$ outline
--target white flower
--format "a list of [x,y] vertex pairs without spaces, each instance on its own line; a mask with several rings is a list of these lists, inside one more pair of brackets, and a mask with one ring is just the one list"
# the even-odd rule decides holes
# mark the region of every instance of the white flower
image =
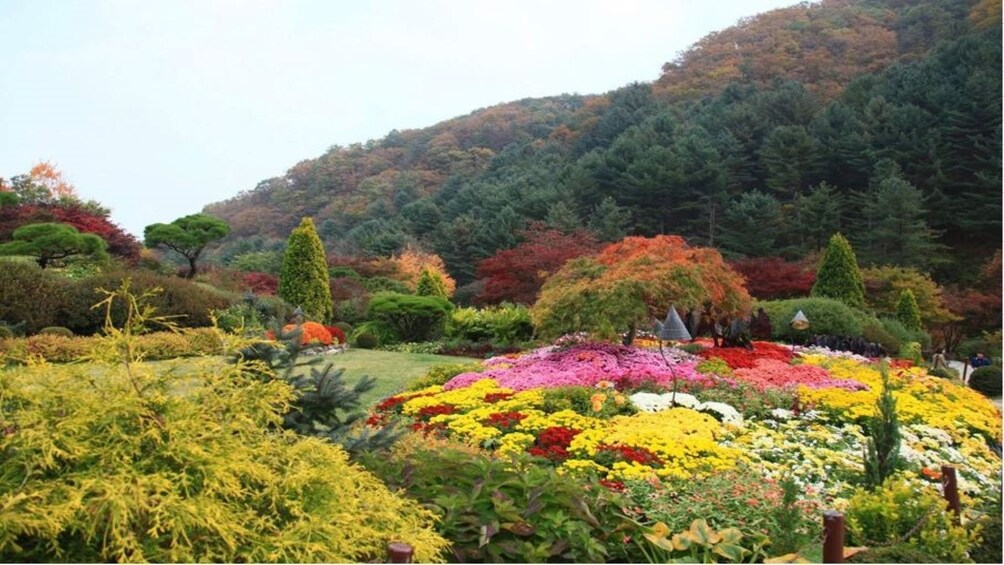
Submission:
[[700,411],[712,411],[722,416],[722,423],[737,425],[741,426],[743,423],[743,417],[735,408],[727,404],[720,402],[706,402],[701,404],[696,409]]
[[780,420],[787,420],[794,417],[794,413],[790,410],[781,408],[772,409],[770,413],[773,418]]

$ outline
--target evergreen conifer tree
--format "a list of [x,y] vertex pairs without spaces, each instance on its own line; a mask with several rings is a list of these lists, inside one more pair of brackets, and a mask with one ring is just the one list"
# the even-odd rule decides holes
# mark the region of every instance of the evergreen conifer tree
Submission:
[[310,317],[322,323],[331,319],[333,309],[328,277],[327,266],[324,249],[311,218],[305,217],[289,236],[279,277],[278,296],[291,304],[299,307]]
[[865,485],[871,490],[876,489],[901,466],[900,446],[901,436],[896,409],[896,402],[893,396],[887,367],[883,365],[880,369],[882,380],[882,392],[877,402],[877,415],[867,425],[868,440],[864,455]]
[[900,293],[896,308],[896,317],[907,329],[914,330],[922,330],[922,325],[919,307],[916,299],[913,293],[910,289],[903,289]]
[[849,242],[838,232],[831,237],[826,251],[819,268],[816,281],[811,290],[811,296],[833,298],[853,307],[862,307],[864,303],[864,285],[854,252]]
[[449,298],[446,285],[441,276],[427,268],[423,268],[417,281],[415,294],[418,296],[433,296],[445,299]]

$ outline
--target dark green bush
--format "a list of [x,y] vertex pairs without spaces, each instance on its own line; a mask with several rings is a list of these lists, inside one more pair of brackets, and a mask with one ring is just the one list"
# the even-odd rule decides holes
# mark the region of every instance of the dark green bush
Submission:
[[233,303],[226,309],[217,314],[217,323],[220,328],[232,333],[242,326],[247,334],[254,335],[263,333],[271,320],[277,320],[283,323],[289,319],[294,309],[280,298],[273,296],[263,296],[251,295]]
[[959,373],[954,369],[937,367],[939,368],[934,368],[928,369],[928,374],[937,377],[947,379],[959,379]]
[[355,338],[355,346],[365,349],[375,349],[379,344],[377,337],[372,333],[365,331],[358,334]]
[[29,334],[35,334],[42,328],[59,324],[64,324],[63,317],[68,295],[74,283],[48,270],[41,269],[38,264],[7,259],[0,259],[0,319],[13,324],[22,324],[23,331]]
[[1000,367],[992,366],[976,368],[969,376],[969,386],[974,389],[989,397],[1002,396],[1002,371]]
[[453,306],[445,299],[431,296],[418,296],[395,293],[379,293],[371,298],[367,312],[368,317],[372,320],[382,322],[392,328],[398,341],[413,342],[434,341],[442,336],[446,320]]
[[41,335],[54,335],[66,337],[74,337],[74,333],[70,330],[64,327],[58,326],[49,326],[39,330],[37,333]]
[[[770,318],[775,339],[789,340],[794,336],[801,340],[808,335],[834,335],[850,337],[862,336],[864,315],[836,299],[822,298],[801,298],[797,299],[758,302],[755,306],[764,308]],[[811,323],[809,329],[797,332],[791,328],[790,321],[800,309]]]
[[394,329],[387,324],[381,321],[368,321],[356,326],[351,335],[350,339],[350,343],[357,343],[358,336],[365,334],[370,334],[375,339],[375,343],[374,347],[380,347],[400,342]]
[[339,328],[344,332],[346,336],[351,335],[353,330],[353,326],[347,322],[341,321],[335,323],[334,326]]
[[[98,289],[118,289],[126,278],[131,279],[131,291],[138,295],[156,288],[162,289],[148,300],[158,316],[171,316],[174,323],[181,327],[203,327],[212,325],[209,312],[223,310],[229,307],[232,299],[225,294],[178,277],[165,277],[143,271],[121,271],[82,279],[75,283],[66,306],[64,325],[78,334],[87,335],[99,332],[104,327],[105,315],[104,309],[91,309],[93,305],[103,300],[104,296]],[[112,309],[112,323],[119,327],[124,323],[125,311],[120,303]]]
[[361,463],[393,489],[400,489],[411,498],[436,511],[442,519],[437,525],[439,533],[453,543],[451,561],[467,563],[486,562],[508,562],[541,563],[548,562],[597,563],[611,561],[637,562],[645,557],[639,553],[628,555],[636,546],[624,542],[624,537],[641,535],[638,527],[621,516],[622,498],[597,484],[583,484],[581,479],[559,474],[552,467],[533,464],[525,455],[510,461],[453,449],[435,449],[419,448],[405,459],[368,454],[362,456]]
[[902,345],[902,341],[892,333],[887,330],[880,321],[874,318],[870,318],[864,323],[862,337],[869,342],[879,344],[888,352],[895,352],[899,351]]
[[1002,549],[1004,545],[1002,538],[1002,511],[1000,498],[982,510],[986,513],[977,521],[981,527],[981,538],[979,543],[974,545],[970,550],[970,556],[975,563],[1002,563]]

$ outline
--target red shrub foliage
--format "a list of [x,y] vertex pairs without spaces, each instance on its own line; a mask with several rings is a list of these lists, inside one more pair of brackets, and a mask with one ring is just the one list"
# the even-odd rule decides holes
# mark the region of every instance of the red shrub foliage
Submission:
[[788,262],[778,257],[762,257],[729,261],[730,266],[744,277],[746,281],[746,287],[751,296],[761,300],[772,300],[808,296],[815,279],[815,266],[805,261]]
[[257,294],[275,295],[277,290],[278,278],[271,274],[259,272],[251,272],[243,275],[243,284],[248,290]]
[[494,304],[506,301],[530,305],[535,302],[541,287],[548,276],[556,271],[570,259],[594,253],[601,247],[592,234],[583,230],[565,234],[560,231],[548,228],[540,223],[535,223],[521,233],[524,242],[514,248],[500,251],[493,256],[479,262],[476,273],[478,279],[485,279],[485,288],[474,300],[479,304]]
[[347,342],[346,337],[344,331],[340,328],[336,326],[325,326],[325,328],[331,335],[333,339],[333,342],[337,342],[339,344],[343,344]]
[[60,203],[58,204],[25,204],[14,206],[6,206],[0,209],[0,240],[8,240],[15,229],[25,225],[39,223],[56,222],[71,225],[81,232],[98,235],[108,243],[108,253],[135,263],[139,258],[142,246],[136,238],[108,219],[107,214],[100,210],[94,210],[71,203]]
[[[316,322],[307,321],[302,324],[301,342],[303,345],[314,344],[330,345],[332,342],[332,336],[323,325]],[[289,332],[297,327],[291,324],[283,327],[283,332]]]

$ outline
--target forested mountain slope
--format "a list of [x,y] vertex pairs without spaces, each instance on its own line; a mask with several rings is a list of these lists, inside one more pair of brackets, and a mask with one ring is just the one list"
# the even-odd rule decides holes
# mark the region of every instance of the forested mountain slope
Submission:
[[231,222],[231,236],[214,255],[225,262],[244,252],[275,248],[304,215],[313,216],[329,249],[342,253],[388,254],[414,242],[440,254],[460,284],[473,280],[475,262],[516,244],[518,230],[536,219],[567,230],[586,226],[608,241],[626,234],[679,233],[698,243],[718,246],[731,256],[802,256],[819,248],[836,229],[849,235],[863,263],[910,265],[946,276],[952,273],[953,247],[980,254],[998,247],[1001,239],[1001,46],[999,1],[941,0],[928,2],[828,0],[769,12],[707,37],[666,65],[655,84],[636,83],[601,96],[564,96],[525,100],[484,109],[422,130],[393,131],[383,139],[349,147],[334,147],[320,157],[298,163],[283,176],[263,181],[255,189],[205,209]]

